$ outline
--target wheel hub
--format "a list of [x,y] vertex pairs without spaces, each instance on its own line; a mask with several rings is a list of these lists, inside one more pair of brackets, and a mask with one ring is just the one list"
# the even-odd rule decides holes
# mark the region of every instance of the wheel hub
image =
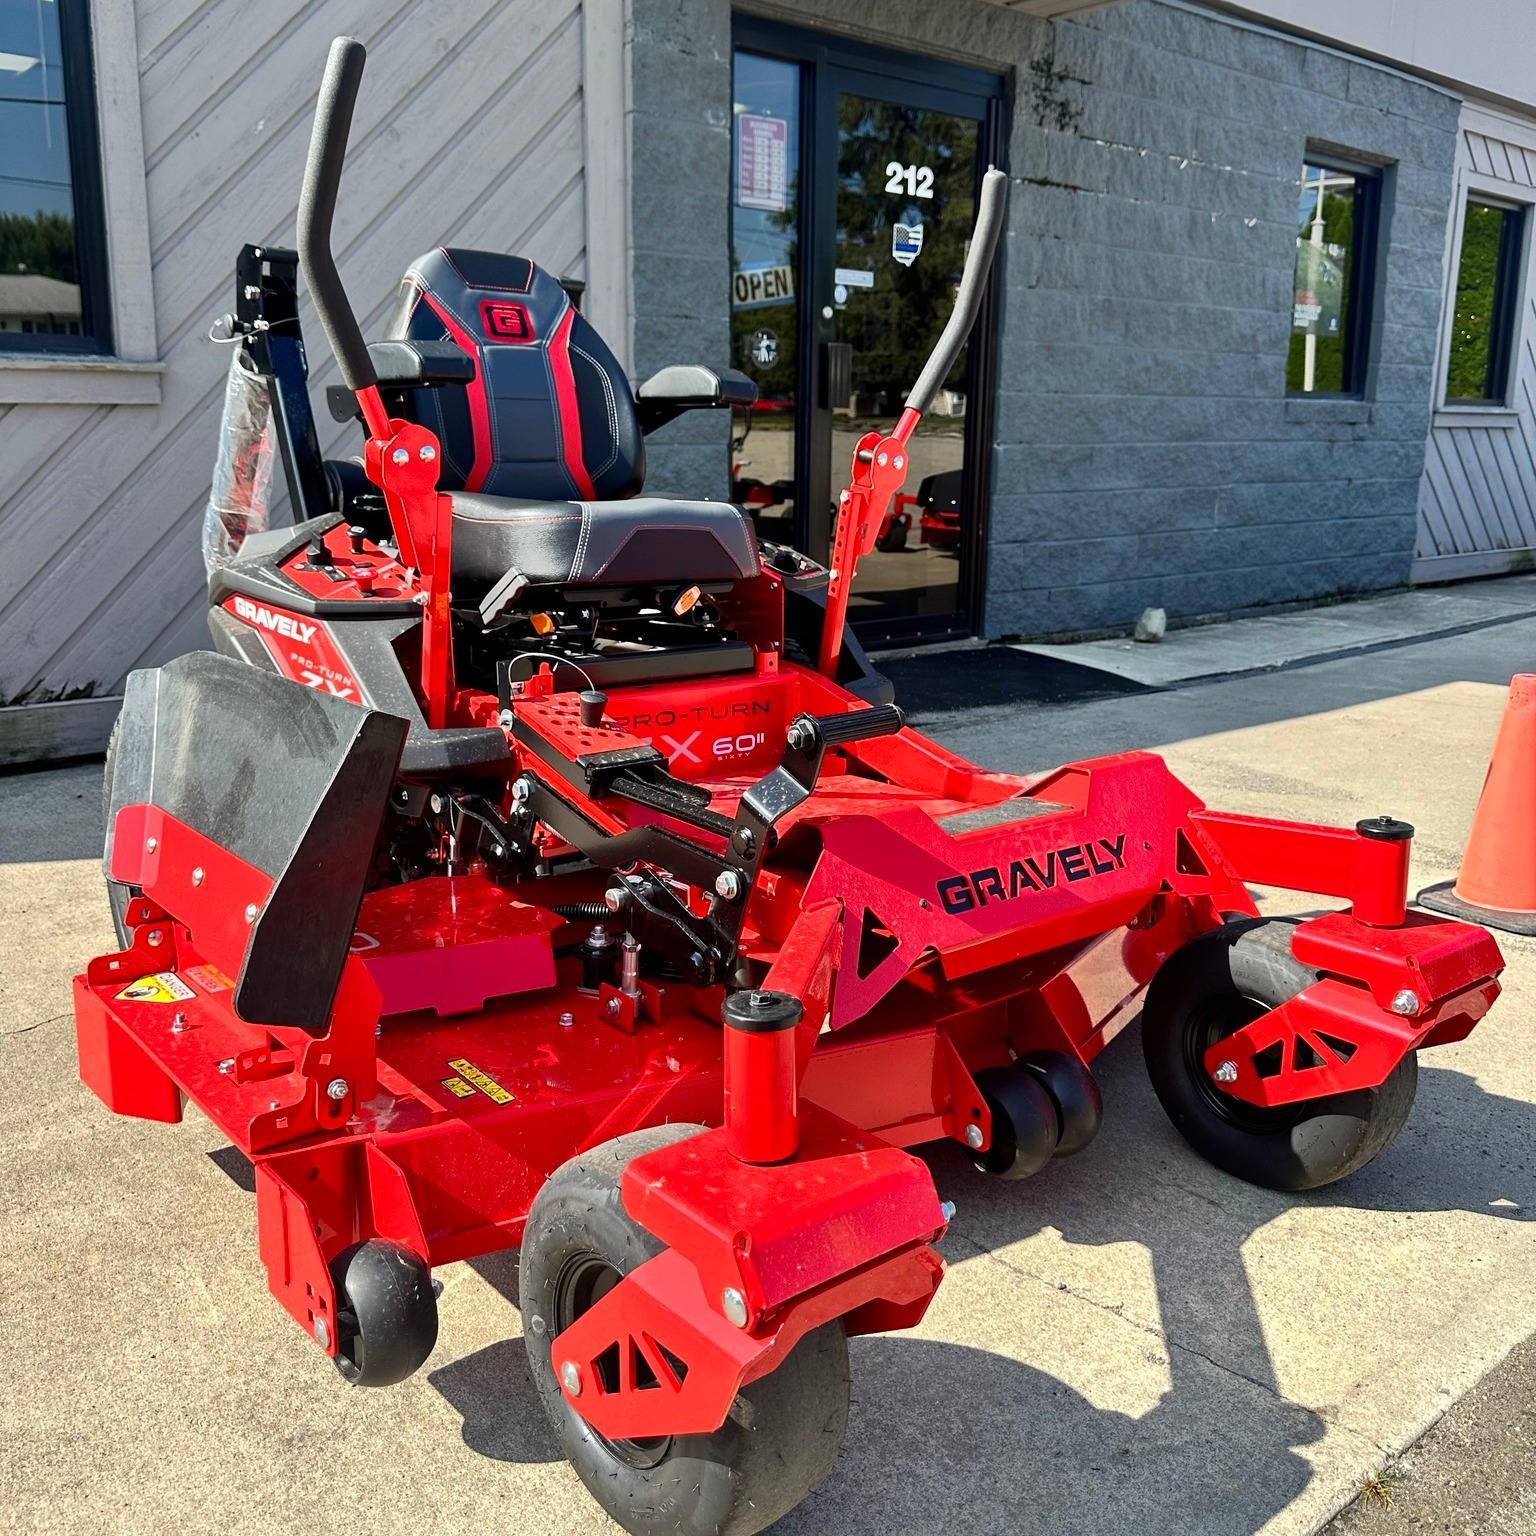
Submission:
[[[554,1334],[555,1338],[617,1286],[623,1277],[609,1260],[597,1253],[575,1255],[567,1261],[557,1277],[554,1292]],[[673,1447],[673,1436],[615,1439],[604,1436],[587,1426],[587,1430],[624,1463],[638,1471],[653,1468],[665,1460]],[[618,1361],[604,1356],[594,1363],[593,1371],[606,1391],[619,1390]]]

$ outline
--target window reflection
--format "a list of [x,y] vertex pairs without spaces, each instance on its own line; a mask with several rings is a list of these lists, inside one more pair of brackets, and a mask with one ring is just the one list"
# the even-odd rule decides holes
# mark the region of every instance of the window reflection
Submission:
[[1447,401],[1454,403],[1505,404],[1517,312],[1520,267],[1524,252],[1525,208],[1469,200],[1466,208],[1458,270],[1446,388]]
[[0,0],[0,335],[10,345],[27,345],[19,338],[37,338],[32,345],[47,345],[41,338],[82,335],[82,310],[59,7],[57,0]]
[[800,65],[737,50],[734,62],[733,192],[731,216],[732,312],[732,362],[759,385],[757,405],[733,411],[731,479],[733,500],[748,510],[763,537],[786,543],[795,543],[795,490],[796,436],[800,419],[796,393],[799,245],[798,241]]

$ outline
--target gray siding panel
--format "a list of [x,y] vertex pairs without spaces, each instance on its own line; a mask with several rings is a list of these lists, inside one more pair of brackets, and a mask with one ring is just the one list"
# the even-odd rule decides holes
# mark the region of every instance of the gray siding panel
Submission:
[[[1497,421],[1457,420],[1454,410],[1436,416],[1419,494],[1414,576],[1424,580],[1526,567],[1536,558],[1536,285],[1529,281],[1530,265],[1519,319],[1509,403],[1514,410]],[[1466,185],[1528,201],[1536,190],[1536,153],[1512,139],[1522,129],[1512,124],[1508,140],[1463,123],[1458,154],[1459,182],[1452,217],[1461,219]],[[1453,317],[1455,274],[1447,271],[1444,289],[1446,302],[1438,341],[1442,380]],[[1536,124],[1522,126],[1526,136],[1536,133]],[[1488,114],[1478,110],[1476,120],[1485,126]]]
[[[166,370],[160,407],[0,407],[0,533],[9,557],[0,568],[0,703],[119,692],[125,672],[206,642],[198,529],[213,459],[227,352],[205,340],[209,321],[232,306],[233,256],[244,241],[290,244],[317,82],[331,36],[351,32],[371,48],[336,225],[337,257],[366,331],[376,331],[406,263],[437,240],[527,254],[559,275],[582,276],[585,264],[581,0],[398,0],[276,0],[255,10],[244,0],[140,0],[137,15],[157,333]],[[303,309],[316,402],[336,372],[306,299]],[[355,433],[331,423],[321,407],[322,441],[330,454],[356,451]]]

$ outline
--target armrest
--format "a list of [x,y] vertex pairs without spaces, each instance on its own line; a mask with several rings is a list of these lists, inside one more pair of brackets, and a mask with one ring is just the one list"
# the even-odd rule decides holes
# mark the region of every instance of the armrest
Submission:
[[642,433],[648,434],[688,410],[752,405],[759,398],[756,384],[744,374],[732,369],[713,369],[700,365],[675,365],[663,369],[639,386],[635,394]]
[[390,340],[369,344],[368,351],[380,384],[402,387],[417,387],[447,384],[467,384],[475,380],[475,360],[450,340]]
[[[401,389],[472,383],[476,374],[475,360],[451,340],[393,340],[371,343],[367,348],[380,388]],[[327,402],[332,417],[341,423],[361,417],[354,394],[343,385],[327,386]]]

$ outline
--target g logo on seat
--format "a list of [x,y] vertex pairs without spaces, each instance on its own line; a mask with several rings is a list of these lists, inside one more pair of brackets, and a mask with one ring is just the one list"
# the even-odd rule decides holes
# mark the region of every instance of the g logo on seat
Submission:
[[534,330],[527,309],[520,303],[488,299],[481,302],[480,311],[483,331],[488,339],[505,343],[527,343],[535,340]]

